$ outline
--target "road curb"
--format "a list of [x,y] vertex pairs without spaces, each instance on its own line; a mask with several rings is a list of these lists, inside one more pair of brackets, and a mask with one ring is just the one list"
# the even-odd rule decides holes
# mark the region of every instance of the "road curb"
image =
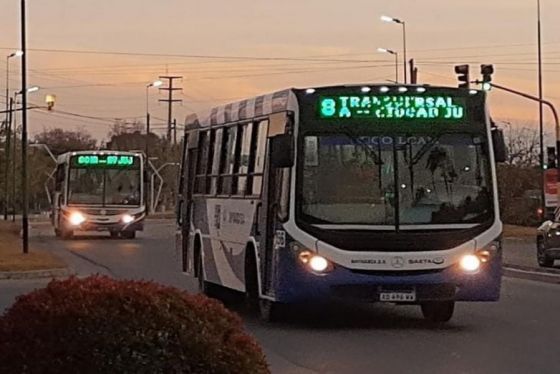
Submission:
[[71,273],[69,269],[65,268],[60,268],[56,269],[51,269],[28,271],[13,271],[15,272],[7,271],[0,271],[0,280],[18,280],[31,279],[54,278],[61,278],[69,276]]
[[503,270],[503,275],[507,277],[524,279],[529,280],[555,284],[560,284],[560,272],[552,270],[538,269],[528,267],[512,265],[504,265]]

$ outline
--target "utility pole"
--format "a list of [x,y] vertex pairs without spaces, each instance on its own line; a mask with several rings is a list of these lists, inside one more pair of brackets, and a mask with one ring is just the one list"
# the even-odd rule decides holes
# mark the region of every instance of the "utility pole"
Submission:
[[172,120],[173,116],[172,115],[172,104],[176,102],[182,102],[182,99],[173,99],[173,95],[174,91],[179,91],[183,88],[178,88],[173,86],[174,80],[178,79],[182,79],[182,76],[160,76],[159,79],[164,79],[169,81],[167,87],[159,88],[159,89],[164,91],[168,91],[168,99],[159,99],[160,102],[166,102],[168,105],[168,110],[167,133],[167,140],[171,143],[171,130],[173,125]]
[[27,170],[27,103],[27,61],[26,38],[26,0],[21,0],[21,49],[23,52],[21,63],[22,104],[23,108],[22,115],[22,196],[23,209],[22,218],[22,228],[23,236],[22,241],[23,253],[27,254],[29,250],[29,234],[28,211],[28,193]]
[[418,84],[418,69],[419,68],[415,67],[415,63],[414,59],[410,59],[409,61],[410,69],[410,83],[413,84]]
[[11,141],[12,115],[13,100],[10,96],[9,101],[9,110],[7,114],[6,127],[5,155],[5,169],[4,173],[5,177],[4,188],[4,205],[5,203],[4,212],[4,220],[8,220],[9,193],[9,179],[10,163]]
[[173,121],[173,141],[174,145],[177,145],[177,121],[175,118]]
[[543,94],[542,59],[541,29],[541,11],[540,0],[537,0],[537,21],[538,63],[538,87],[539,109],[539,139],[540,143],[539,154],[539,162],[541,177],[541,207],[544,213],[546,210],[545,202],[544,173],[544,140],[543,117]]

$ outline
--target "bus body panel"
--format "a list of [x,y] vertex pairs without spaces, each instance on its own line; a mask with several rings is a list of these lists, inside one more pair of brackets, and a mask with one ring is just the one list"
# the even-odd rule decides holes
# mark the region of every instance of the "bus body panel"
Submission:
[[244,276],[245,249],[248,243],[248,238],[253,237],[258,200],[214,198],[203,199],[194,197],[194,206],[193,227],[195,231],[199,231],[202,241],[202,257],[207,281],[241,291],[245,291]]
[[[297,256],[293,251],[294,245],[302,246],[299,241],[294,240],[290,234],[285,233],[286,241],[285,247],[278,249],[279,255],[278,279],[276,285],[275,300],[284,303],[297,303],[311,301],[319,302],[340,299],[371,302],[378,301],[378,295],[379,287],[388,286],[397,289],[411,287],[415,287],[420,301],[424,300],[449,299],[460,301],[498,301],[500,292],[502,271],[502,252],[497,253],[477,274],[466,274],[459,269],[456,262],[439,269],[434,267],[425,269],[397,268],[393,267],[389,270],[379,270],[379,265],[370,264],[370,269],[349,268],[334,262],[334,271],[319,275],[312,273],[297,261]],[[368,254],[386,256],[388,253],[372,251]],[[394,255],[402,261],[403,252]],[[440,251],[435,251],[436,256]]]

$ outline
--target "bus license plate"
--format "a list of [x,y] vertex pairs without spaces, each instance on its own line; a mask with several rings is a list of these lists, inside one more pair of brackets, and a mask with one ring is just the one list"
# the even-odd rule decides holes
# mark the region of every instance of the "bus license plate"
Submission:
[[379,296],[380,300],[380,301],[387,302],[412,302],[416,301],[416,294],[413,290],[408,292],[381,292]]

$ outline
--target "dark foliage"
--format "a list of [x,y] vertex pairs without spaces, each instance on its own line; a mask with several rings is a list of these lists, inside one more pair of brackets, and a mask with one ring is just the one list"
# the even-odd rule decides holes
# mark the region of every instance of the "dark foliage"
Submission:
[[97,276],[84,279],[72,278],[62,281],[52,281],[47,287],[18,298],[16,302],[0,319],[0,372],[7,373],[269,373],[263,353],[254,340],[244,332],[240,318],[227,310],[218,302],[199,295],[191,295],[173,288],[165,287],[150,282],[122,281]]

